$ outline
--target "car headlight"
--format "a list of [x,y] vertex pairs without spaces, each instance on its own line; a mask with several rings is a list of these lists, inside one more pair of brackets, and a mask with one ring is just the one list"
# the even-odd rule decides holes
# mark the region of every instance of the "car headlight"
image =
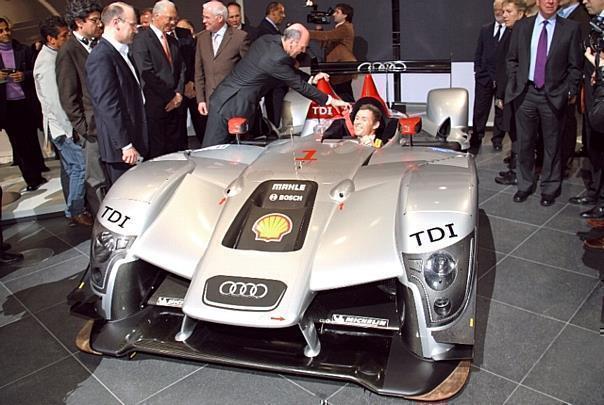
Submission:
[[460,241],[443,249],[430,252],[417,254],[409,253],[403,255],[408,280],[418,288],[424,309],[428,326],[432,327],[445,325],[455,319],[461,312],[468,297],[474,274],[474,233],[472,232]]
[[97,234],[94,239],[93,250],[95,260],[99,263],[106,262],[114,252],[126,249],[134,238],[115,234],[109,231],[104,231]]
[[449,287],[455,279],[457,273],[456,269],[457,263],[453,256],[447,252],[437,252],[429,256],[424,265],[424,277],[427,284],[430,288],[436,291],[442,291]]
[[116,260],[125,256],[127,250],[132,244],[137,236],[128,236],[115,233],[106,228],[97,221],[94,226],[93,231],[93,237],[91,247],[91,258],[90,273],[93,286],[100,292],[104,292],[108,271]]

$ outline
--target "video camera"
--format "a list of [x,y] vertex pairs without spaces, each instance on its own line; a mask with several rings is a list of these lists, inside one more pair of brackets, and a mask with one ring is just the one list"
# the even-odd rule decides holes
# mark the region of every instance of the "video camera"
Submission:
[[327,11],[319,11],[317,4],[313,1],[306,1],[306,7],[313,8],[307,16],[307,22],[313,24],[325,25],[331,23],[331,17],[334,11],[330,6]]
[[599,16],[595,16],[590,22],[591,30],[587,39],[588,43],[585,45],[591,48],[594,53],[601,52],[604,48],[604,18]]

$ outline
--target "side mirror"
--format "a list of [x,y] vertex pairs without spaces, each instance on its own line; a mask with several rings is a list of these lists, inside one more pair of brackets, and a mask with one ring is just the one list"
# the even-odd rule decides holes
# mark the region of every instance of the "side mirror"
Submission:
[[248,122],[247,118],[243,117],[233,117],[228,120],[228,130],[229,134],[234,135],[236,138],[238,145],[240,142],[240,135],[246,134],[248,132],[249,128]]

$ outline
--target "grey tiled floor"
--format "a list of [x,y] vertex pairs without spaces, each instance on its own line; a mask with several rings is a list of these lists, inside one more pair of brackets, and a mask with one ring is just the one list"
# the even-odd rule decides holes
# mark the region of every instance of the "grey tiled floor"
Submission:
[[[604,257],[586,253],[574,232],[588,229],[578,215],[580,208],[571,206],[561,197],[553,207],[543,208],[535,196],[523,204],[512,203],[513,187],[501,187],[492,181],[501,166],[502,153],[494,153],[487,144],[477,157],[480,176],[480,239],[477,332],[474,366],[468,383],[462,392],[449,402],[456,404],[604,404],[604,338],[598,334],[600,309],[604,288],[598,280],[598,266],[604,267]],[[5,236],[16,249],[25,252],[28,260],[19,267],[0,267],[0,403],[5,404],[164,404],[321,404],[402,404],[408,401],[374,395],[353,384],[202,364],[140,354],[130,360],[93,356],[77,352],[73,340],[83,321],[69,315],[65,297],[76,284],[87,263],[89,236],[85,229],[67,227],[62,217],[14,224],[5,228]],[[565,197],[582,191],[580,179],[573,177],[565,185]]]

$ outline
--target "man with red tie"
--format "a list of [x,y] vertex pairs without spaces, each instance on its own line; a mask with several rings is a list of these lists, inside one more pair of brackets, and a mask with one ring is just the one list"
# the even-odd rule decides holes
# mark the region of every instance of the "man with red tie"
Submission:
[[131,47],[131,54],[141,79],[145,101],[145,108],[148,125],[149,137],[149,152],[146,158],[152,158],[165,154],[185,149],[188,145],[183,145],[180,129],[179,109],[183,99],[185,80],[185,66],[179,50],[178,41],[168,33],[173,32],[178,19],[176,7],[171,1],[162,0],[155,3],[151,23],[148,28],[142,28],[136,36]]
[[580,29],[577,23],[556,15],[560,0],[537,0],[539,14],[519,21],[514,27],[507,59],[508,81],[505,96],[505,103],[512,103],[515,113],[518,143],[518,169],[517,173],[518,189],[513,198],[514,202],[524,202],[535,189],[534,155],[538,126],[542,127],[544,148],[543,166],[540,181],[542,206],[551,206],[560,193],[562,176],[560,149],[561,134],[565,109],[569,101],[576,99],[583,61],[580,48]]

